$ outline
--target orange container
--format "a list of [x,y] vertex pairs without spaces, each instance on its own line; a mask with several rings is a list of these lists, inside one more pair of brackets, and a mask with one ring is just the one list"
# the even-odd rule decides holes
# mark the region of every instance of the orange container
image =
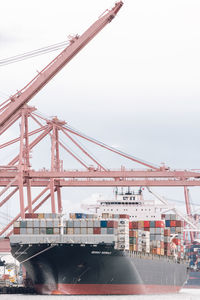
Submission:
[[176,227],[176,220],[171,220],[170,223],[170,227]]
[[13,232],[13,234],[20,234],[20,227],[14,227]]
[[170,236],[170,229],[164,229],[164,236]]
[[157,248],[157,252],[156,250],[157,253],[155,254],[160,255],[161,253],[161,248]]
[[165,226],[164,221],[155,221],[155,227],[160,228],[164,228]]

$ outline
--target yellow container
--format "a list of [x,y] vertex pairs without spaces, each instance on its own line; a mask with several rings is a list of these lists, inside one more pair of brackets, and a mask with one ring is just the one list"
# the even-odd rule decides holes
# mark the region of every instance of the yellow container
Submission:
[[133,245],[129,245],[129,249],[130,251],[134,251],[134,246]]
[[44,219],[44,213],[38,213],[38,219]]

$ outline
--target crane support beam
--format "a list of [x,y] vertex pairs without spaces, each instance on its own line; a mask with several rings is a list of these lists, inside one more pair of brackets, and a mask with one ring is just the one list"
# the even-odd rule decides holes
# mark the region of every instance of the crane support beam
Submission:
[[[193,179],[200,180],[200,173],[188,171],[147,171],[133,171],[135,170],[115,171],[111,170],[107,171],[89,170],[91,171],[58,171],[60,172],[54,171],[38,171],[30,170],[23,175],[32,178],[168,178],[174,178],[178,180],[184,180],[188,179],[192,180]],[[0,178],[15,178],[19,172],[14,170],[9,171],[4,169],[3,167],[2,171],[0,166]]]
[[124,3],[120,0],[113,8],[103,15],[94,23],[80,36],[76,36],[72,38],[69,45],[51,62],[40,72],[37,74],[38,75],[22,89],[12,96],[10,100],[10,104],[6,110],[0,115],[0,131],[9,123],[10,119],[14,117],[18,112],[20,108],[31,100],[51,79],[84,47],[109,23],[110,23]]
[[[114,178],[113,180],[103,180],[105,179],[99,180],[90,179],[86,180],[75,179],[63,180],[57,180],[54,177],[55,181],[55,186],[57,185],[56,182],[60,182],[59,183],[58,186],[63,187],[98,187],[111,187],[122,186],[129,187],[127,186],[134,187],[132,186],[140,187],[138,186],[148,187],[146,186],[155,187],[173,187],[194,186],[200,186],[200,180],[189,180],[191,181],[183,180],[153,180],[145,179],[141,180],[127,179]],[[31,180],[31,186],[34,187],[44,187],[49,185],[51,179],[45,178],[47,179],[40,179]],[[2,187],[7,186],[10,182],[11,181],[5,180],[0,180],[0,187]],[[15,187],[19,185],[18,181],[16,181],[10,185],[13,187]],[[27,187],[27,183],[24,183],[24,187]]]

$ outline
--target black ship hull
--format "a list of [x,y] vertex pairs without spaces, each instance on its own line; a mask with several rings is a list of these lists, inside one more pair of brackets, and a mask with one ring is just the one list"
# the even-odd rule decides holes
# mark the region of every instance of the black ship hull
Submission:
[[94,245],[66,244],[57,244],[52,246],[48,244],[37,244],[27,245],[11,244],[12,254],[18,261],[22,262],[33,285],[38,293],[43,294],[68,294],[72,295],[97,294],[95,295],[112,294],[157,294],[178,292],[187,280],[187,268],[185,264],[181,263],[176,263],[169,259],[162,257],[156,257],[152,255],[141,257],[125,251],[115,250],[113,245],[108,245],[104,244]]

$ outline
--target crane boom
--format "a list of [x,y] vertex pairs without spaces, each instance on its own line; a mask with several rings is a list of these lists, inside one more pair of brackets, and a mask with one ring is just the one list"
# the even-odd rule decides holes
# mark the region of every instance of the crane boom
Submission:
[[95,22],[80,36],[77,35],[70,40],[70,44],[52,61],[40,72],[38,73],[36,77],[31,80],[26,86],[11,97],[7,100],[11,103],[5,105],[5,109],[1,109],[2,112],[0,116],[0,134],[2,133],[10,120],[10,119],[14,117],[22,106],[30,101],[34,95],[38,93],[68,62],[85,46],[98,34],[109,22],[111,22],[122,6],[124,2],[120,1],[115,4],[115,6],[110,10],[105,13]]

